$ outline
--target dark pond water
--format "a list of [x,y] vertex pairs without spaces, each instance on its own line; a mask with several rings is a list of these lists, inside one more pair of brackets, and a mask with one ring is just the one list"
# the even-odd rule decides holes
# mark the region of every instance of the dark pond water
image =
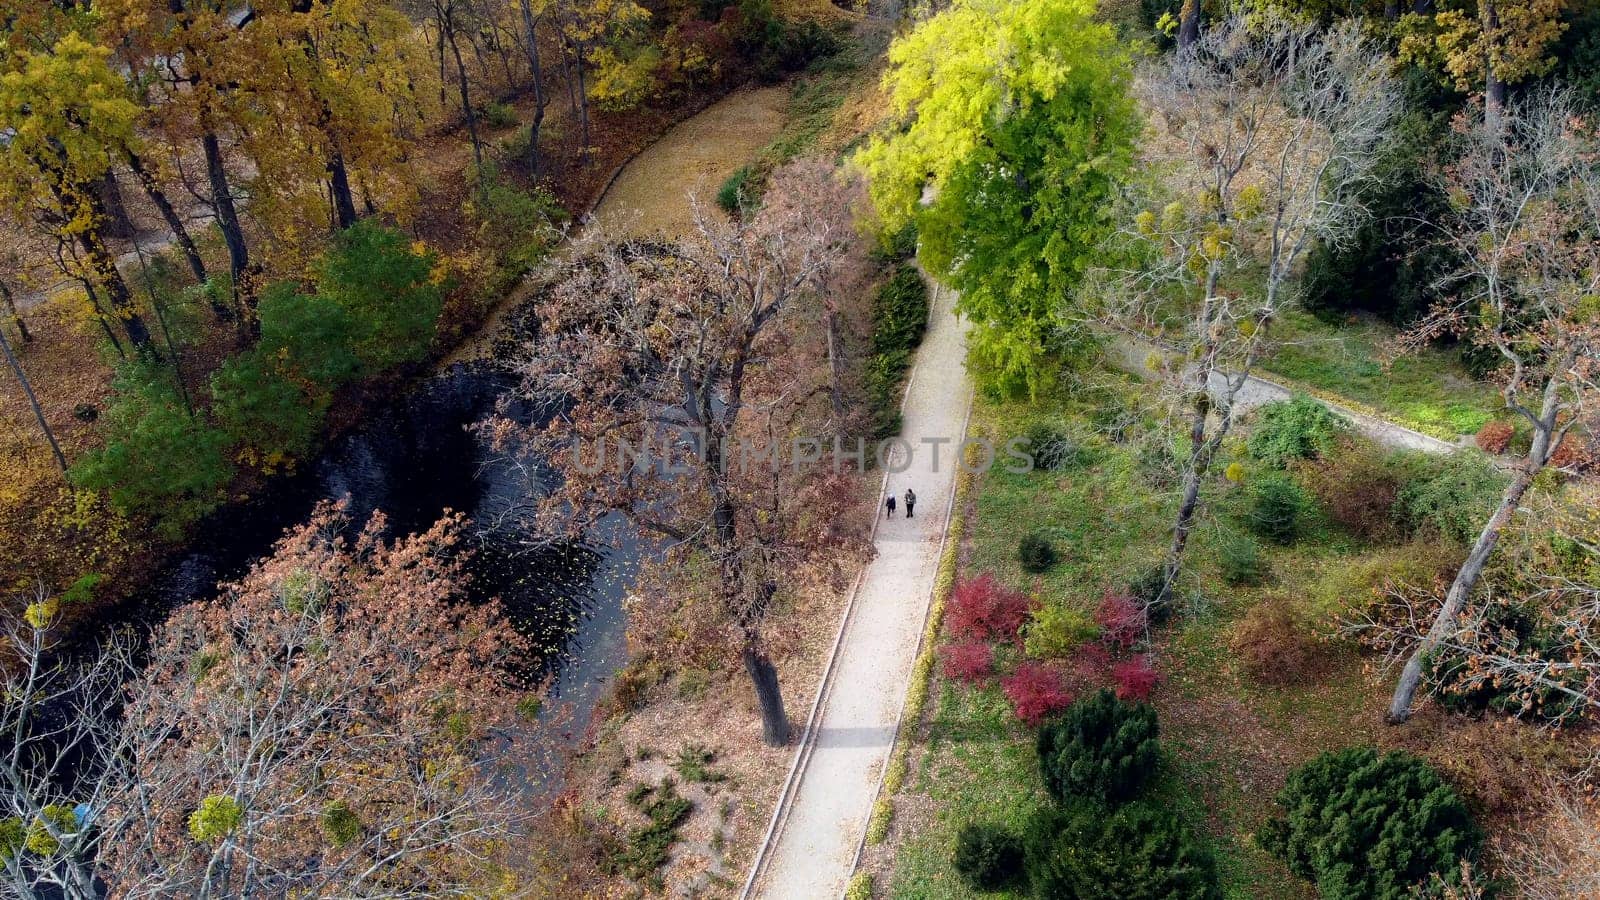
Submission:
[[[550,675],[553,693],[571,717],[563,727],[567,734],[580,735],[609,679],[626,660],[624,598],[640,548],[620,522],[601,523],[608,532],[591,544],[540,544],[506,508],[526,495],[525,482],[512,466],[499,462],[467,427],[489,415],[514,380],[493,363],[460,364],[421,383],[405,396],[371,412],[364,425],[335,441],[314,461],[292,476],[275,480],[258,498],[225,507],[202,523],[193,542],[126,607],[134,624],[153,625],[170,609],[189,600],[214,596],[216,583],[238,578],[290,528],[305,521],[318,501],[344,498],[357,528],[381,509],[395,537],[428,528],[449,510],[471,517],[470,595],[475,599],[500,597],[517,629],[540,650],[541,675]],[[526,422],[532,413],[524,408],[513,412]]]

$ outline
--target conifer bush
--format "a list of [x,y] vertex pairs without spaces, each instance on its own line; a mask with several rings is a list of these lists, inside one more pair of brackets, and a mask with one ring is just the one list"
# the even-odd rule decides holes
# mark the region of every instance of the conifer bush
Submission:
[[1402,486],[1396,502],[1397,518],[1411,531],[1427,530],[1457,541],[1468,542],[1475,538],[1499,500],[1506,480],[1488,458],[1475,453],[1457,452],[1440,459],[1423,461],[1431,470]]
[[1057,551],[1044,532],[1034,531],[1023,536],[1018,545],[1018,562],[1025,573],[1038,574],[1048,571],[1058,560]]
[[1303,489],[1286,475],[1271,473],[1255,482],[1248,517],[1249,526],[1260,536],[1279,544],[1291,544],[1298,538],[1305,522],[1313,511],[1313,501]]
[[996,891],[1012,886],[1021,880],[1025,872],[1022,841],[1018,836],[999,826],[986,824],[969,824],[962,827],[958,834],[953,859],[954,867],[968,886],[977,891]]
[[1314,882],[1323,900],[1396,900],[1413,896],[1414,887],[1436,874],[1452,885],[1460,876],[1460,861],[1475,854],[1484,837],[1457,792],[1423,760],[1399,751],[1382,754],[1368,746],[1322,754],[1291,773],[1277,800],[1286,813],[1267,822],[1257,837],[1264,849],[1284,859],[1293,872]]
[[1035,469],[1049,471],[1067,468],[1079,462],[1081,450],[1068,434],[1060,428],[1049,422],[1036,422],[1028,427],[1023,435],[1027,443],[1026,452],[1031,455]]
[[1156,711],[1146,704],[1124,702],[1106,689],[1071,706],[1066,714],[1040,728],[1037,747],[1041,773],[1048,793],[1060,804],[1081,798],[1110,803],[1121,803],[1136,796],[1156,770],[1160,758]]
[[1024,841],[1026,865],[1034,896],[1041,898],[1115,898],[1121,900],[1221,900],[1215,859],[1188,828],[1169,811],[1141,801],[1110,809],[1080,800],[1035,814]]
[[1292,460],[1317,458],[1328,454],[1347,427],[1344,421],[1320,402],[1304,394],[1298,394],[1289,400],[1272,403],[1262,407],[1248,441],[1250,456],[1281,469]]

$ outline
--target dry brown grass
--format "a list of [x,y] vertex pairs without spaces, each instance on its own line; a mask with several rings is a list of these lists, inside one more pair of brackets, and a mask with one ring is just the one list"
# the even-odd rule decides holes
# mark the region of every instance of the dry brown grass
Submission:
[[[760,717],[753,690],[735,659],[718,671],[667,671],[652,661],[634,662],[631,678],[648,684],[632,699],[631,708],[597,725],[572,770],[567,793],[592,814],[603,809],[606,817],[593,825],[623,832],[635,822],[626,795],[634,785],[674,777],[681,793],[695,803],[662,876],[669,896],[692,888],[709,898],[736,894],[764,834],[796,747],[771,748],[761,742]],[[775,659],[796,741],[809,710],[849,592],[818,587],[802,592],[792,605],[772,618],[766,631],[777,636]],[[726,779],[711,785],[687,785],[671,766],[681,749],[691,746],[703,747],[716,757],[708,766]],[[573,859],[571,871],[583,896],[617,896],[631,888],[626,878],[602,876],[591,859]]]

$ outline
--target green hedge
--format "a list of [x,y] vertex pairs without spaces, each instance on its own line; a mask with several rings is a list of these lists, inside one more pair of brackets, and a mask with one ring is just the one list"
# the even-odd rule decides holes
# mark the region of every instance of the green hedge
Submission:
[[928,291],[920,273],[911,263],[902,263],[878,290],[873,303],[874,329],[872,339],[872,354],[867,363],[866,380],[872,419],[872,438],[881,440],[899,433],[901,390],[915,350],[919,346],[926,329],[929,312]]

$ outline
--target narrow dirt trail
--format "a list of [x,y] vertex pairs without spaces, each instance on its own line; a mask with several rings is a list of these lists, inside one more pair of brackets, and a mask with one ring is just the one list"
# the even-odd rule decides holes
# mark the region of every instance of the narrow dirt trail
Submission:
[[694,226],[690,195],[711,206],[722,183],[739,168],[748,163],[779,134],[784,124],[789,98],[788,86],[745,87],[679,124],[623,167],[600,199],[590,219],[600,227],[617,229],[634,236],[681,236]]
[[[576,227],[604,227],[633,237],[679,237],[694,225],[689,196],[711,205],[722,182],[777,137],[784,126],[790,93],[787,85],[740,89],[669,129],[661,138],[622,165],[586,220]],[[482,357],[491,351],[505,317],[540,285],[538,272],[524,278],[495,308],[476,333],[439,364],[441,368]]]
[[[964,364],[966,323],[954,315],[955,293],[929,281],[934,303],[929,332],[917,354],[903,407],[902,439],[909,445],[891,452],[884,488],[902,499],[894,516],[880,519],[874,535],[876,555],[863,573],[810,722],[800,740],[795,765],[774,818],[772,834],[758,857],[749,896],[803,900],[840,896],[850,876],[895,735],[931,597],[951,505],[972,392]],[[915,518],[907,518],[902,495],[910,487],[917,495]]]

